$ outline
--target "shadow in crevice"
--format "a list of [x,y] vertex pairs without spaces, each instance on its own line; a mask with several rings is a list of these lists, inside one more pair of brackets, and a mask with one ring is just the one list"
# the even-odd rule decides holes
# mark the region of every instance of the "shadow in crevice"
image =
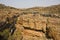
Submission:
[[24,29],[26,29],[31,30],[39,32],[43,32],[44,34],[44,31],[42,30],[37,30],[33,28],[25,27],[23,25]]
[[[9,38],[5,36],[8,34],[6,33],[4,33],[7,28],[9,30],[9,34],[13,35],[16,29],[15,25],[17,21],[17,18],[20,16],[15,16],[15,15],[11,17],[7,17],[5,22],[0,22],[0,40],[7,40]],[[3,34],[3,35],[2,36],[2,34]],[[5,39],[5,37],[6,37],[6,38]]]
[[49,36],[50,32],[49,34],[49,30],[50,29],[46,28],[46,35],[47,39],[53,39],[53,37]]
[[7,18],[8,24],[10,31],[11,35],[13,35],[13,34],[16,29],[15,25],[17,21],[17,18],[20,16],[16,15],[18,16],[15,15],[11,18]]
[[0,40],[8,40],[5,38],[3,38],[5,37],[0,35]]

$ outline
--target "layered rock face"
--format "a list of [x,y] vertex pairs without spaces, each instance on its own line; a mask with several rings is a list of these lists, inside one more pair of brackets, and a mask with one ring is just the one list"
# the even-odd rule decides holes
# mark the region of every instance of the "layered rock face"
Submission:
[[[31,13],[29,14],[24,14],[18,17],[18,22],[17,23],[21,25],[22,25],[23,29],[24,28],[23,32],[23,36],[22,40],[59,40],[60,37],[59,36],[60,33],[59,32],[60,27],[59,29],[60,24],[59,26],[60,22],[59,23],[60,19],[58,18],[53,17],[49,16],[49,17],[41,15],[42,14],[36,13],[38,14]],[[47,15],[47,14],[46,13],[46,15]],[[57,27],[57,28],[56,29],[56,27]],[[56,36],[56,37],[55,38],[55,36]]]
[[60,19],[58,18],[49,18],[48,20],[47,31],[48,35],[54,39],[55,40],[60,40],[59,37],[60,39],[60,30],[59,32],[60,28]]
[[[46,40],[46,34],[45,36],[46,30],[46,22],[47,22],[45,18],[41,16],[37,13],[38,14],[24,14],[19,17],[18,18],[18,22],[21,26],[22,24],[23,29],[24,27],[23,34],[23,39],[21,40]],[[44,19],[44,20],[43,21],[43,19]]]

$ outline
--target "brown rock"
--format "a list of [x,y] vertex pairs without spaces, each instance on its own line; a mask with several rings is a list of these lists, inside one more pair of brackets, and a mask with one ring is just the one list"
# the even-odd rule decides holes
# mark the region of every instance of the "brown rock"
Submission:
[[48,31],[48,35],[54,39],[55,40],[60,40],[60,30],[59,32],[60,28],[60,19],[56,18],[49,18],[48,21],[48,25],[47,26],[48,30],[46,31]]
[[23,33],[23,39],[21,40],[46,40],[45,34],[42,32],[35,31],[33,30],[25,29]]
[[[39,15],[39,14],[34,16],[34,13],[32,16],[30,13],[29,17],[26,13],[26,15],[22,15],[22,17],[17,18],[20,20],[22,20],[21,25],[22,23],[24,28],[25,27],[38,30],[44,30],[42,31],[46,32],[46,22],[47,22],[46,18]],[[21,19],[22,18],[24,19]],[[43,19],[44,19],[44,20],[43,21]],[[20,21],[19,20],[19,22],[20,22]]]

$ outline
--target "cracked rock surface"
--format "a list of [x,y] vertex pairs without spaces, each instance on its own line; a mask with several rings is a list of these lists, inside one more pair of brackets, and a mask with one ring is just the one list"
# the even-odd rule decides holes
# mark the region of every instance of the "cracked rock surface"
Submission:
[[[60,30],[60,6],[59,5],[58,6],[46,7],[46,8],[29,8],[29,9],[22,9],[20,10],[20,9],[17,9],[12,7],[10,8],[5,6],[4,7],[6,7],[6,8],[0,8],[0,38],[1,40],[60,40],[60,31],[59,30]],[[4,5],[2,5],[0,3],[1,7]],[[59,7],[58,6],[59,6]]]

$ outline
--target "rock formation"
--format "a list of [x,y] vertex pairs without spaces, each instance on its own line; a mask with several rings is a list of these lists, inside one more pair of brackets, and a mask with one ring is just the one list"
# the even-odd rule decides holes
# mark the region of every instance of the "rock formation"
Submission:
[[[35,8],[29,8],[29,9],[21,9],[21,10],[20,9],[17,9],[12,7],[6,7],[5,5],[2,5],[0,4],[1,5],[1,8],[0,8],[0,38],[1,40],[60,40],[60,31],[59,30],[60,30],[60,5],[52,6],[51,7],[45,7],[44,8],[42,7],[43,8],[35,7]],[[4,6],[4,7],[3,6]],[[3,8],[2,8],[3,7]],[[7,8],[7,9],[6,8]]]

